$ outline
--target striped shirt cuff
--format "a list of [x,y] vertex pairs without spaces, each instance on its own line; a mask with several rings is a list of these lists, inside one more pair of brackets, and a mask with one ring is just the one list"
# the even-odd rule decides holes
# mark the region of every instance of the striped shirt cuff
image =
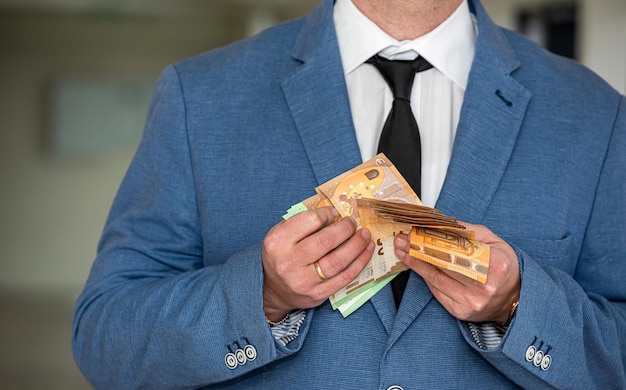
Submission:
[[496,349],[500,344],[503,338],[503,333],[490,323],[486,322],[481,323],[477,323],[467,322],[469,329],[472,338],[476,344],[480,349],[488,351]]
[[291,313],[290,314],[287,319],[286,319],[279,324],[274,325],[270,325],[271,331],[273,336],[277,342],[284,346],[285,346],[290,342],[297,338],[300,329],[306,317],[306,312],[303,310],[298,310]]
[[[290,342],[297,338],[300,329],[306,317],[306,313],[303,309],[291,313],[287,319],[280,324],[270,326],[272,334],[276,341],[285,347]],[[494,350],[499,346],[504,336],[496,327],[489,323],[474,323],[470,322],[468,325],[470,332],[472,338],[478,347],[483,350]]]

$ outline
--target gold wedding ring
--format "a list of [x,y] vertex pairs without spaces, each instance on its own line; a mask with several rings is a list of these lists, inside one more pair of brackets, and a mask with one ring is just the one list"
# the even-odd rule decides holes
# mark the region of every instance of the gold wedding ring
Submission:
[[327,280],[327,278],[322,271],[318,261],[315,261],[313,264],[316,272],[320,279],[323,281]]

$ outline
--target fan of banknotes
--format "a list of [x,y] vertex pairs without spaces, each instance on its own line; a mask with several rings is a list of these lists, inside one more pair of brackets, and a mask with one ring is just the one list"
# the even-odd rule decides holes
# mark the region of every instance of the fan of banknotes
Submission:
[[376,246],[370,262],[356,279],[330,297],[331,305],[345,317],[351,314],[378,292],[400,272],[408,268],[395,256],[393,241],[395,235],[402,232],[410,235],[410,255],[416,258],[447,270],[459,273],[482,283],[486,282],[489,264],[489,246],[474,240],[474,232],[467,229],[454,218],[443,214],[438,210],[422,205],[418,197],[388,158],[383,153],[317,187],[316,194],[291,207],[282,218],[287,219],[300,212],[326,206],[334,206],[342,217],[352,216],[360,227],[369,229]]

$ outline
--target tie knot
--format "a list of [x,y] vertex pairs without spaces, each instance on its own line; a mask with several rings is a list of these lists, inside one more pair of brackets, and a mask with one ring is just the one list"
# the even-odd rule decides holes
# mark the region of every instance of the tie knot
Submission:
[[410,100],[410,95],[414,79],[416,73],[427,70],[433,67],[427,60],[420,56],[413,60],[391,60],[375,55],[365,62],[375,66],[379,71],[389,86],[395,99]]

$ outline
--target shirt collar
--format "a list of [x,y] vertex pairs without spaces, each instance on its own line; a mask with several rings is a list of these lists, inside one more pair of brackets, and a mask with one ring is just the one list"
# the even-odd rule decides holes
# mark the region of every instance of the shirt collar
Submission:
[[430,32],[414,40],[400,42],[387,34],[358,10],[351,0],[336,0],[334,11],[334,21],[345,74],[349,74],[375,54],[382,52],[390,58],[406,58],[406,53],[413,51],[427,59],[432,65],[462,88],[466,88],[472,61],[474,54],[477,31],[475,18],[470,12],[468,4],[465,0],[452,15],[436,28]]

